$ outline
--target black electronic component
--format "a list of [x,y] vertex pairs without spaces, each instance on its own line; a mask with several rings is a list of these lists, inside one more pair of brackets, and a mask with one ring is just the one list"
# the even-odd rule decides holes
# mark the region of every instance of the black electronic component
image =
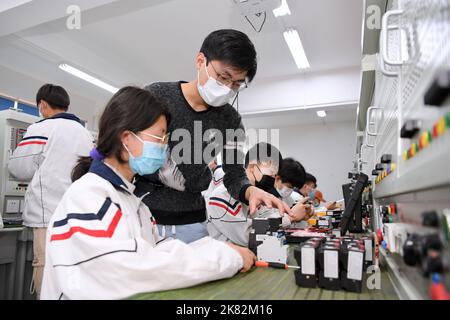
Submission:
[[318,249],[323,239],[317,238],[313,238],[301,244],[294,249],[294,257],[301,269],[295,271],[296,284],[301,287],[316,288],[317,286],[318,260]]
[[362,232],[362,218],[361,214],[362,200],[362,193],[367,184],[368,180],[368,176],[362,173],[360,173],[356,182],[351,196],[346,204],[346,207],[342,217],[340,225],[341,231],[341,235],[345,235],[349,229],[349,225],[352,220],[354,221],[354,225],[351,232]]
[[410,266],[414,266],[418,264],[420,261],[420,253],[418,245],[419,239],[418,235],[414,234],[408,234],[407,238],[403,246],[403,259],[405,263],[406,264]]
[[324,271],[320,271],[318,277],[318,286],[321,288],[329,290],[340,290],[341,288],[341,281],[339,275],[335,278],[325,277],[325,273]]
[[372,172],[372,176],[378,176],[380,172],[379,170],[373,170]]
[[262,245],[262,241],[258,241],[257,239],[257,235],[255,231],[251,231],[249,234],[249,240],[248,247],[256,256],[257,252],[257,248],[261,243]]
[[317,280],[316,275],[306,275],[302,274],[301,270],[295,270],[294,272],[296,284],[301,287],[312,288],[316,288],[317,286]]
[[439,73],[424,95],[424,104],[431,106],[442,106],[442,105],[450,94],[450,70],[440,71]]
[[427,255],[423,260],[422,258],[422,263],[421,267],[423,276],[426,277],[433,273],[442,273],[445,271],[446,267],[442,256],[439,251],[431,250],[430,250]]
[[270,217],[272,218],[268,218],[269,224],[269,232],[276,232],[281,228],[282,222],[282,217],[278,217],[274,218]]
[[428,211],[422,213],[422,224],[423,226],[434,227],[438,228],[440,223],[439,220],[440,220],[439,217],[438,213],[435,211]]
[[252,221],[252,227],[255,231],[256,234],[266,234],[270,229],[270,224],[268,219],[256,218],[255,217]]
[[378,163],[377,165],[376,163],[375,170],[379,171],[383,171],[385,169],[385,165],[382,163]]
[[420,265],[425,266],[423,265],[427,262],[423,262],[430,256],[430,252],[438,252],[442,249],[443,245],[441,240],[438,234],[427,234],[425,235],[409,234],[404,244],[403,249],[403,259],[406,264],[411,266]]
[[400,133],[401,138],[410,139],[414,137],[419,131],[421,127],[421,121],[412,119],[406,121],[401,129],[401,135]]
[[347,277],[347,273],[346,271],[342,271],[341,274],[341,288],[348,291],[357,293],[361,293],[362,291],[362,285],[363,281],[361,280],[350,279]]
[[382,155],[381,159],[381,163],[388,164],[392,162],[392,155],[390,154],[386,154]]

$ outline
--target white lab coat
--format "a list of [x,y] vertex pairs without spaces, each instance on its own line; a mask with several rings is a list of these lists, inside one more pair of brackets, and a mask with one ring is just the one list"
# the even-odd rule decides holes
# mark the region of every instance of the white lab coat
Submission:
[[51,118],[43,120],[28,127],[25,137],[18,146],[9,160],[8,167],[11,174],[22,181],[31,181],[26,192],[23,216],[24,225],[30,227],[47,227],[50,219],[64,193],[71,184],[71,173],[79,157],[88,156],[93,147],[93,137],[76,116],[68,113],[60,113]]
[[243,267],[243,260],[237,252],[226,244],[207,237],[187,245],[179,240],[167,239],[162,242],[157,230],[156,223],[149,210],[133,193],[135,187],[110,167],[99,161],[95,161],[92,165],[90,171],[70,187],[59,204],[51,220],[47,235],[46,262],[41,295],[42,299],[117,299],[126,298],[138,293],[167,290],[191,286],[208,281],[231,277]]
[[[250,216],[248,206],[241,202],[232,198],[223,184],[213,190],[206,202],[207,214],[208,214],[207,229],[210,236],[219,240],[228,240],[238,245],[247,247],[249,240],[249,234],[251,230],[252,220],[255,217],[261,218],[276,217],[280,217],[278,209],[274,208],[270,209],[262,205],[256,212],[254,216]],[[282,219],[282,226],[287,227],[291,225],[291,221],[287,215],[284,215]]]

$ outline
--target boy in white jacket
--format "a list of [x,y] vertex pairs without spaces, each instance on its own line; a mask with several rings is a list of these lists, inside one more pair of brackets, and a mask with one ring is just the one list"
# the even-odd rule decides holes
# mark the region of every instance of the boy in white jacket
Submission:
[[[248,246],[249,236],[253,218],[279,217],[280,213],[276,208],[272,208],[265,206],[260,206],[254,216],[250,216],[247,204],[232,198],[224,185],[220,185],[212,191],[206,202],[208,217],[208,221],[207,228],[210,236],[219,240],[228,240],[240,246]],[[305,171],[301,165],[296,167],[291,174],[295,174],[299,179],[294,178],[290,179],[285,177],[281,178],[277,173],[281,172],[280,165],[283,161],[278,149],[267,143],[259,143],[249,150],[245,159],[245,165],[247,176],[252,184],[279,198],[283,198],[279,192],[283,190],[287,184],[303,185],[305,175]],[[308,218],[312,212],[310,207],[301,202],[292,207],[293,215],[282,215],[282,226],[287,228],[291,223],[301,221]]]
[[146,206],[133,193],[135,188],[132,181],[135,174],[152,174],[164,164],[166,156],[168,114],[164,106],[148,91],[132,87],[125,87],[115,94],[106,107],[100,120],[98,145],[91,153],[91,157],[81,158],[73,173],[73,183],[58,206],[51,220],[47,237],[47,263],[45,268],[42,292],[42,299],[121,299],[143,292],[159,291],[192,286],[203,282],[230,277],[240,271],[249,271],[256,258],[248,249],[207,237],[187,245],[179,240],[163,239],[159,236],[155,220]]
[[45,263],[45,239],[48,223],[59,202],[71,184],[71,173],[79,157],[88,155],[93,146],[93,137],[76,116],[67,112],[71,100],[63,87],[47,84],[39,89],[36,100],[39,110],[44,119],[28,127],[26,134],[9,160],[8,169],[12,175],[23,181],[31,181],[25,196],[25,202],[23,216],[23,224],[33,229],[33,246],[34,252],[33,265],[34,269],[33,282],[39,300],[43,271]]

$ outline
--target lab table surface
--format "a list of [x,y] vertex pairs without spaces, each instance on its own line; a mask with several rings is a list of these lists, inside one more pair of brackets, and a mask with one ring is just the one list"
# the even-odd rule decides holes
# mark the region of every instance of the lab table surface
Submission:
[[[342,290],[334,291],[317,288],[303,288],[296,285],[293,268],[286,270],[266,268],[254,268],[246,273],[240,273],[233,278],[206,283],[189,288],[152,293],[144,293],[133,296],[131,299],[138,300],[398,300],[398,297],[386,271],[381,270],[381,290],[369,290],[365,284],[367,276],[365,271],[366,278],[364,280],[362,293],[355,293]],[[297,265],[291,254],[288,263],[292,265]]]

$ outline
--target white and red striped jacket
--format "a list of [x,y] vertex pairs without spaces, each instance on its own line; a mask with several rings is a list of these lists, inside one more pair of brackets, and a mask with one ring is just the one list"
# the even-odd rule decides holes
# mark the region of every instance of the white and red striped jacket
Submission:
[[230,277],[237,273],[243,266],[243,260],[239,254],[225,243],[206,237],[190,244],[186,244],[178,240],[169,239],[161,241],[156,224],[147,206],[133,194],[135,186],[126,180],[114,169],[100,161],[94,161],[89,172],[73,184],[65,194],[51,219],[47,235],[46,258],[41,299],[117,299],[126,298],[138,293],[159,291],[192,286],[204,282]]
[[[249,209],[247,205],[231,197],[225,186],[221,184],[214,189],[206,200],[206,205],[208,217],[207,228],[209,235],[215,239],[226,241],[228,240],[238,245],[247,247],[249,240],[249,234],[251,230],[252,220],[255,217],[261,218],[276,217],[280,216],[278,209],[274,208],[270,209],[264,206],[258,208],[254,216],[250,216]],[[282,224],[285,228],[290,225],[291,221],[287,215],[283,215]]]
[[8,167],[11,174],[22,181],[31,181],[26,192],[23,216],[24,224],[29,227],[47,227],[49,221],[64,193],[71,184],[71,172],[80,156],[88,156],[93,147],[93,138],[89,131],[83,126],[78,118],[72,114],[66,113],[61,113],[29,126],[25,136],[9,160]]

